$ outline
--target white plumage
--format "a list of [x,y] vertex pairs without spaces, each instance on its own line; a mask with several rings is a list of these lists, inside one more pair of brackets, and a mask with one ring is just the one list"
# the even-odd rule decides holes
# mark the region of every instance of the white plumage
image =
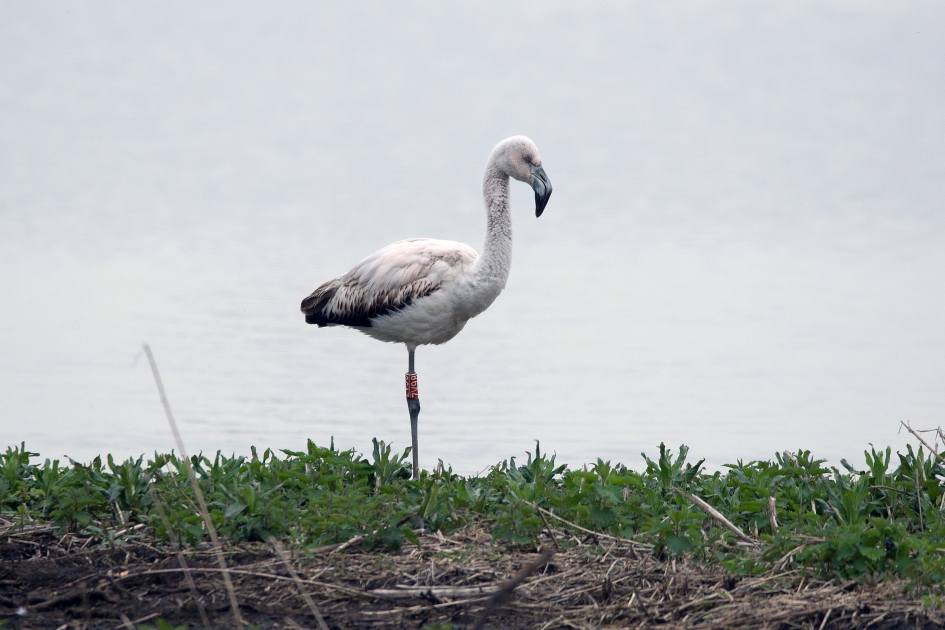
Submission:
[[469,319],[486,308],[488,303],[477,310],[474,305],[477,301],[469,293],[467,283],[463,282],[479,256],[471,247],[454,241],[415,238],[394,243],[368,256],[345,275],[323,284],[303,303],[303,313],[318,312],[319,325],[348,325],[380,341],[408,343],[413,346],[444,343],[457,334]]
[[[510,177],[531,184],[535,192],[536,216],[540,216],[552,192],[552,187],[542,167],[537,148],[529,138],[514,136],[498,144],[489,156],[483,180],[483,195],[487,216],[486,237],[482,255],[467,245],[453,241],[416,238],[396,242],[370,255],[344,275],[324,283],[302,301],[301,308],[307,323],[323,326],[342,325],[352,327],[378,340],[406,344],[409,355],[409,375],[413,375],[414,350],[420,345],[445,343],[460,332],[468,321],[489,307],[505,286],[511,265],[512,235],[508,188]],[[419,403],[408,387],[408,406],[411,412],[415,478],[418,473],[416,427]]]

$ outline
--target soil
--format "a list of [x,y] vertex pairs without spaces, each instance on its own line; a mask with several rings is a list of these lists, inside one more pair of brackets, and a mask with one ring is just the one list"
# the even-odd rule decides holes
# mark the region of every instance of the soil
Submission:
[[[454,628],[472,628],[485,617],[485,628],[812,628],[820,630],[844,628],[942,628],[945,613],[923,605],[922,598],[906,596],[903,584],[812,580],[799,569],[738,580],[717,567],[670,559],[661,560],[636,542],[588,537],[561,551],[550,542],[542,551],[515,549],[493,540],[487,532],[473,528],[450,534],[422,534],[419,547],[408,542],[397,552],[367,552],[357,540],[300,554],[261,543],[229,544],[223,551],[241,616],[247,624],[264,628],[415,628],[452,624]],[[182,556],[143,529],[121,533],[112,549],[93,548],[101,541],[72,534],[58,535],[49,525],[0,531],[0,628],[117,629],[153,624],[160,618],[176,626],[236,628],[228,591],[215,553],[209,548],[185,551],[183,559],[190,571],[182,570]]]

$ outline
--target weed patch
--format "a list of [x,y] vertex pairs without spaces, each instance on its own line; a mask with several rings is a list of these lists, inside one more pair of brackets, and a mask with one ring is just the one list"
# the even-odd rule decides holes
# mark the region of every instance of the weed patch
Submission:
[[[553,544],[559,556],[576,553],[587,559],[644,556],[655,562],[701,567],[724,576],[720,580],[750,580],[778,574],[798,585],[815,580],[836,584],[854,580],[864,588],[890,584],[931,611],[940,610],[945,579],[944,469],[937,456],[921,447],[894,454],[891,449],[866,451],[862,471],[842,459],[840,470],[804,451],[778,453],[771,461],[736,462],[717,472],[706,472],[702,461],[690,462],[686,446],[643,456],[641,471],[602,460],[573,470],[537,448],[522,461],[510,457],[479,477],[456,476],[450,468],[422,471],[418,481],[411,480],[409,449],[399,453],[377,439],[369,456],[309,442],[304,450],[252,452],[251,456],[195,455],[189,459],[213,523],[231,551],[277,539],[299,559],[365,553],[373,573],[392,572],[396,557],[420,549],[422,537],[446,537],[473,530],[488,536],[489,544],[441,545],[431,553],[433,563],[506,562],[510,553],[531,554],[541,545]],[[78,542],[86,552],[121,559],[143,545],[157,550],[171,540],[198,556],[207,546],[208,535],[182,460],[172,452],[117,462],[110,456],[87,463],[44,460],[21,444],[0,453],[0,532],[11,541],[44,534]],[[692,502],[686,495],[704,500],[757,544],[750,544]]]

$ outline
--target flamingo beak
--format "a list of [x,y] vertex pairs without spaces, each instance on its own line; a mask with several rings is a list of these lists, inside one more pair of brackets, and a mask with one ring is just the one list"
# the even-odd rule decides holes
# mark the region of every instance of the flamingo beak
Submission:
[[536,211],[535,209],[536,217],[540,217],[544,210],[552,193],[552,186],[548,177],[544,170],[541,166],[531,165],[531,185],[535,193]]

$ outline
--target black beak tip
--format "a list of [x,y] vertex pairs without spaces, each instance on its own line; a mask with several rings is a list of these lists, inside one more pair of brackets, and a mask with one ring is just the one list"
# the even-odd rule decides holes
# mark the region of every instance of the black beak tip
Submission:
[[532,167],[532,186],[535,193],[536,212],[536,217],[540,217],[545,209],[552,192],[552,186],[543,169],[539,166]]

